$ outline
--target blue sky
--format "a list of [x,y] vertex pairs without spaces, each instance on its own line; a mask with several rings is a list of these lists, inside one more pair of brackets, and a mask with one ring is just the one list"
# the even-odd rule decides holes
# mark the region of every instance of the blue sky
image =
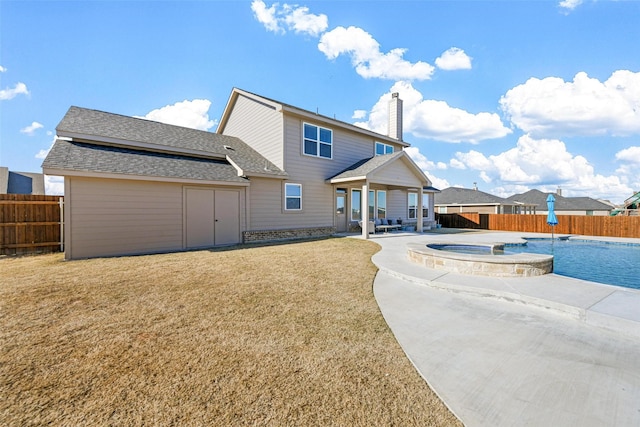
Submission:
[[[404,140],[412,144],[410,154],[438,187],[478,185],[479,189],[504,197],[534,188],[553,192],[560,186],[565,196],[587,196],[621,202],[640,187],[640,1],[581,0],[541,1],[310,1],[273,3],[268,1],[0,1],[0,164],[16,171],[41,171],[41,161],[54,140],[55,128],[71,105],[141,117],[214,131],[233,86],[386,134],[387,100],[396,91],[404,101]],[[49,193],[62,192],[59,178],[47,179]]]

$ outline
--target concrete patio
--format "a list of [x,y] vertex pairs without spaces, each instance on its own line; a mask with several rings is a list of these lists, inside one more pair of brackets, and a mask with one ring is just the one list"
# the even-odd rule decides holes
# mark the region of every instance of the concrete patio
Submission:
[[511,426],[515,425],[550,426],[636,426],[640,424],[640,291],[573,279],[553,274],[523,278],[499,278],[461,275],[433,269],[409,261],[406,250],[411,245],[438,242],[517,242],[522,236],[535,236],[529,233],[483,232],[474,231],[454,233],[449,230],[425,233],[392,233],[372,236],[383,247],[372,259],[379,269],[374,285],[374,293],[385,319],[409,358],[424,378],[447,405],[467,426]]

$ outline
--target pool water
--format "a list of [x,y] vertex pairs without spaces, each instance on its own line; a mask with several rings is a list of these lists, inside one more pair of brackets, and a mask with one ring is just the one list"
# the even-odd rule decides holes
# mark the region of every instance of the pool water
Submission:
[[505,254],[522,253],[550,254],[554,256],[554,273],[580,279],[631,288],[640,289],[640,245],[610,243],[606,242],[550,239],[529,239],[526,245],[506,245]]

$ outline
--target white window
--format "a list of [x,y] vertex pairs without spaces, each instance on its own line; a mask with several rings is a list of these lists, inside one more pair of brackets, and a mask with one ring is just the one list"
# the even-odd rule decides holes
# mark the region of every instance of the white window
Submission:
[[331,159],[332,157],[332,130],[320,127],[312,124],[304,123],[303,126],[303,153],[306,155]]
[[298,211],[302,210],[302,184],[285,183],[285,210],[292,211]]
[[[418,197],[418,193],[408,193],[408,219],[417,219]],[[428,218],[428,212],[429,198],[428,194],[423,193],[422,214],[423,218]]]
[[417,219],[417,214],[418,194],[416,193],[408,193],[408,214],[407,218],[410,219]]
[[380,142],[376,142],[375,145],[375,155],[377,156],[379,155],[390,154],[394,152],[394,148],[392,145],[386,144]]
[[387,218],[386,211],[387,211],[386,200],[386,191],[382,190],[378,190],[377,193],[377,218],[383,219]]
[[[369,190],[368,203],[368,213],[370,221],[376,218],[383,219],[387,217],[386,211],[387,213],[386,190]],[[359,189],[351,189],[351,220],[361,220],[362,216],[361,212],[362,206],[362,197],[361,199],[362,191]]]
[[361,190],[356,189],[352,189],[351,196],[351,219],[355,221],[357,220],[361,220]]

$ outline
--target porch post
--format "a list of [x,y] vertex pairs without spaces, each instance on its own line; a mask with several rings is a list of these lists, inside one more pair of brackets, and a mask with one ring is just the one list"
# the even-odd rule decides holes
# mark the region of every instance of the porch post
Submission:
[[417,226],[416,231],[420,233],[423,232],[423,205],[424,193],[422,188],[420,188],[418,192],[417,221]]
[[368,183],[369,182],[365,181],[362,187],[361,202],[361,209],[362,231],[362,237],[365,239],[369,239],[369,232],[368,228],[369,226],[368,205],[369,207],[368,200]]

